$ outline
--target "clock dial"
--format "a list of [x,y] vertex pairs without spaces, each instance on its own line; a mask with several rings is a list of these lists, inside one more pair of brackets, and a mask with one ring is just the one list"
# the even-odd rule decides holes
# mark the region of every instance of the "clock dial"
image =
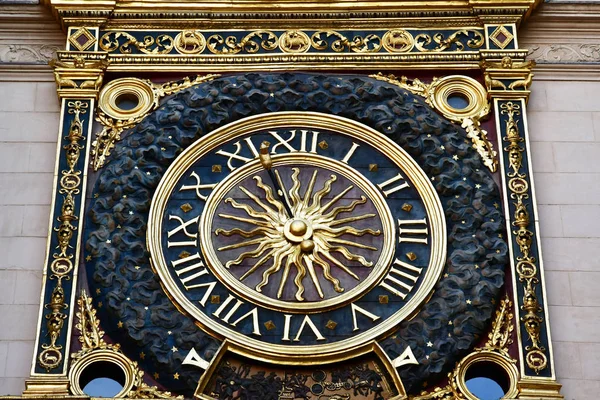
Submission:
[[338,356],[380,336],[389,334],[428,297],[443,268],[446,237],[442,208],[432,185],[417,164],[399,147],[370,128],[342,118],[313,113],[275,113],[249,118],[221,128],[187,148],[174,162],[164,176],[153,199],[148,227],[148,244],[154,266],[167,292],[177,305],[212,334],[233,340],[265,358]]
[[211,195],[201,219],[202,248],[207,260],[233,291],[267,307],[295,312],[316,312],[348,301],[369,289],[385,272],[393,254],[394,235],[393,220],[383,196],[372,183],[351,167],[334,159],[319,154],[295,153],[274,155],[272,173],[268,173],[257,160],[231,174]]

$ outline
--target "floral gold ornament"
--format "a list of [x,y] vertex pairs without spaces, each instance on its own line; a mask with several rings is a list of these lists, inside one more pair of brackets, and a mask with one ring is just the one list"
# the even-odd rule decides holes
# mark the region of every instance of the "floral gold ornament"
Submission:
[[249,33],[241,39],[239,39],[232,35],[225,37],[219,34],[214,34],[207,38],[207,48],[211,53],[220,55],[227,54],[236,54],[242,52],[246,52],[252,54],[256,53],[260,50],[272,51],[278,47],[278,38],[273,32],[266,30],[260,30]]
[[528,366],[537,374],[549,366],[545,348],[540,341],[541,327],[544,320],[540,315],[543,310],[539,302],[536,292],[536,287],[540,282],[537,277],[538,271],[536,258],[532,256],[532,246],[534,234],[529,228],[531,224],[527,201],[529,197],[528,191],[529,186],[526,180],[526,174],[520,172],[522,168],[522,159],[525,149],[521,146],[522,140],[519,130],[517,116],[521,115],[521,106],[515,102],[510,101],[500,104],[500,112],[508,117],[505,123],[506,136],[503,137],[503,141],[509,144],[503,149],[508,153],[509,169],[507,175],[509,182],[508,186],[511,192],[510,197],[515,200],[513,204],[515,208],[512,225],[517,229],[512,232],[521,254],[516,257],[517,262],[516,269],[519,281],[523,284],[522,310],[525,312],[521,319],[531,344],[525,347],[526,354],[525,359]]
[[[136,361],[132,361],[123,354],[120,345],[107,343],[104,339],[105,332],[101,329],[96,309],[92,306],[93,300],[84,290],[77,300],[78,310],[76,314],[77,320],[75,327],[79,332],[78,340],[81,344],[81,350],[71,355],[71,365],[69,371],[69,378],[72,394],[78,396],[86,396],[80,384],[82,376],[102,372],[107,368],[113,368],[121,373],[124,378],[122,389],[113,397],[118,398],[153,399],[183,399],[183,396],[174,396],[169,392],[161,391],[157,387],[147,385],[144,381],[144,372],[139,367]],[[102,369],[97,369],[98,365],[102,365]]]
[[316,31],[311,37],[312,45],[315,49],[324,51],[331,50],[337,52],[350,51],[360,53],[373,53],[378,52],[381,48],[381,37],[375,34],[369,34],[365,36],[357,35],[351,39],[336,31]]
[[[422,33],[415,36],[415,47],[419,50],[425,52],[441,52],[446,50],[455,51],[465,51],[465,46],[460,39],[463,37],[468,38],[465,45],[472,51],[479,49],[484,45],[485,39],[480,31],[472,29],[463,29],[453,33],[446,38],[444,34],[440,33],[437,33],[433,35]],[[435,44],[433,48],[429,46],[433,43]]]
[[136,54],[136,50],[143,55],[156,56],[171,54],[191,55],[206,54],[226,55],[241,54],[256,54],[260,52],[292,54],[310,51],[325,52],[379,53],[383,49],[387,54],[415,52],[430,53],[476,51],[484,45],[484,37],[482,31],[477,29],[446,30],[432,34],[416,29],[409,30],[396,28],[387,30],[369,30],[358,35],[354,31],[334,30],[304,30],[296,29],[283,31],[273,30],[237,30],[226,36],[221,32],[215,32],[200,30],[183,30],[177,33],[154,31],[144,33],[120,31],[104,31],[100,39],[100,48],[108,53],[121,54]]
[[61,332],[67,315],[63,312],[68,306],[65,301],[64,291],[62,285],[62,276],[58,276],[56,285],[53,290],[50,303],[46,304],[45,307],[50,309],[50,313],[45,315],[48,333],[50,338],[50,342],[41,346],[43,350],[38,357],[39,365],[44,368],[47,372],[58,367],[63,360],[62,345],[56,344]]
[[63,287],[63,279],[70,280],[70,273],[73,269],[73,260],[74,256],[71,251],[73,234],[77,227],[73,223],[79,219],[75,213],[75,205],[74,196],[80,193],[81,177],[81,171],[76,169],[81,152],[84,146],[79,143],[84,140],[83,131],[83,124],[80,116],[88,113],[88,103],[80,101],[71,101],[67,103],[68,113],[74,116],[70,126],[68,134],[64,139],[68,142],[64,147],[67,165],[67,169],[61,171],[60,186],[59,193],[64,196],[60,215],[57,219],[61,224],[53,229],[57,238],[57,251],[51,255],[54,259],[50,267],[51,272],[50,280],[56,280],[56,285],[52,291],[50,303],[44,306],[51,311],[45,315],[50,342],[41,345],[43,350],[38,357],[39,365],[48,371],[57,368],[63,360],[62,347],[57,341],[63,330],[64,322],[69,316],[63,312],[68,308]]
[[101,49],[108,52],[112,52],[118,48],[120,53],[124,54],[128,54],[132,52],[133,46],[141,52],[148,55],[155,54],[164,54],[169,53],[175,44],[175,40],[170,36],[165,34],[161,34],[155,37],[150,35],[146,35],[142,38],[138,40],[135,36],[123,31],[119,31],[115,32],[110,32],[106,33],[100,38],[99,45]]

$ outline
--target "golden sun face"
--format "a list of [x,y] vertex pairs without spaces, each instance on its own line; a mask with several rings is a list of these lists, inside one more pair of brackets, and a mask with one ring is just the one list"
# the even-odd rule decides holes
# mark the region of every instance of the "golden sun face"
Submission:
[[247,299],[273,309],[295,312],[315,312],[336,307],[359,295],[363,291],[376,284],[389,266],[394,244],[393,220],[384,198],[373,184],[343,163],[316,155],[299,154],[273,155],[271,168],[265,168],[257,160],[233,171],[228,179],[220,183],[207,200],[207,205],[199,223],[202,241],[201,248],[211,269],[232,291]]
[[[335,252],[348,261],[354,261],[366,268],[372,267],[373,262],[362,255],[354,253],[352,249],[361,249],[375,252],[378,248],[345,237],[377,236],[381,235],[381,229],[358,229],[348,224],[377,217],[375,213],[353,213],[358,206],[367,203],[367,196],[341,204],[355,185],[348,185],[336,195],[328,198],[338,177],[331,173],[318,191],[314,190],[320,170],[314,170],[304,189],[300,178],[300,168],[293,167],[290,178],[292,185],[288,193],[278,170],[274,171],[275,181],[270,184],[281,188],[276,198],[277,190],[265,183],[260,176],[253,176],[256,188],[250,189],[240,185],[238,189],[248,197],[241,203],[229,196],[224,202],[236,209],[243,210],[245,217],[219,212],[218,217],[254,226],[252,230],[238,228],[226,229],[220,228],[215,230],[215,235],[234,236],[241,238],[238,242],[217,248],[219,252],[226,252],[234,249],[256,247],[243,252],[225,264],[226,269],[251,259],[253,263],[239,278],[241,282],[254,274],[261,274],[262,279],[254,287],[260,293],[276,273],[278,278],[276,298],[281,299],[288,280],[292,280],[295,288],[294,298],[298,301],[304,301],[305,279],[308,276],[320,298],[325,297],[321,284],[321,278],[328,282],[336,292],[341,293],[346,289],[336,275],[345,274],[358,281],[360,277],[336,257]],[[289,203],[289,210],[284,202]]]

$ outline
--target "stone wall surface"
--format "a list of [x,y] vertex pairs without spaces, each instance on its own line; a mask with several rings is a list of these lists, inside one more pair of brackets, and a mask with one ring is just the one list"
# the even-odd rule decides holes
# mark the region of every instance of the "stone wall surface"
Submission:
[[546,279],[547,294],[557,375],[559,382],[563,384],[562,392],[567,400],[595,399],[600,390],[600,336],[600,258],[598,254],[600,247],[600,81],[559,82],[545,79],[534,82],[528,113],[533,165],[538,205]]
[[0,394],[20,394],[24,388],[24,379],[29,376],[39,308],[42,275],[48,230],[48,226],[59,119],[59,106],[54,82],[18,82],[0,81],[0,255],[0,318]]
[[54,18],[41,6],[11,5],[7,2],[0,2],[0,255],[0,395],[21,394],[24,389],[24,382],[30,373],[39,310],[42,276],[48,231],[58,128],[60,108],[52,72],[47,63],[57,49],[64,45],[64,36]]
[[[600,249],[600,82],[596,64],[600,59],[596,50],[581,57],[567,51],[558,52],[550,48],[550,43],[560,43],[550,37],[539,14],[522,31],[521,46],[537,49],[532,55],[539,63],[528,108],[528,118],[546,277],[546,283],[557,374],[567,400],[595,399],[600,391],[600,259],[597,254]],[[0,395],[21,393],[30,370],[39,306],[39,300],[45,252],[59,121],[59,106],[50,69],[44,65],[54,49],[62,45],[62,35],[56,24],[51,30],[51,17],[33,6],[25,26],[14,21],[14,9],[0,9],[0,255]],[[598,46],[590,37],[600,37],[600,24],[583,27],[581,35],[563,41],[568,48],[583,49],[586,42]],[[34,25],[44,34],[33,35],[31,28],[36,17],[40,22]],[[42,38],[25,40],[20,32],[25,32],[32,37]]]

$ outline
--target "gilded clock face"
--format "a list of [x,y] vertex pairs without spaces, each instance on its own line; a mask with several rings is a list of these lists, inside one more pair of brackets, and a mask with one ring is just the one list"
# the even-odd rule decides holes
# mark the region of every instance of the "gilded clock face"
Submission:
[[339,355],[391,332],[426,300],[440,276],[445,260],[446,229],[440,202],[427,176],[401,148],[371,128],[343,118],[314,113],[286,112],[250,117],[223,127],[191,145],[178,157],[163,176],[152,202],[148,227],[148,244],[153,266],[171,300],[212,335],[232,340],[271,361],[282,357],[313,357]]

